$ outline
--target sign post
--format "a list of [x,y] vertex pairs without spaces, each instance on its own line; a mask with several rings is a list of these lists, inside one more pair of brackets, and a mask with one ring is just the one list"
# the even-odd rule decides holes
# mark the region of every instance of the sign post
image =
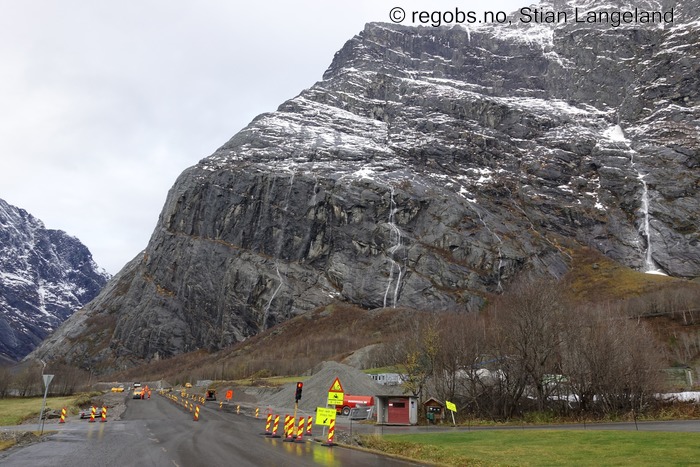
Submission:
[[[336,377],[333,382],[329,389],[328,395],[327,406],[331,407],[334,414],[336,413],[336,406],[343,404],[344,395],[344,391],[338,377]],[[326,425],[324,425],[323,435],[325,438],[326,432]],[[333,418],[333,424],[335,420],[335,416]]]
[[453,426],[456,426],[455,417],[454,415],[457,410],[455,404],[449,401],[446,401],[446,407],[451,413],[452,414]]
[[344,391],[340,382],[337,376],[329,389],[327,405],[335,407],[335,406],[343,404],[344,395]]
[[40,422],[38,430],[40,431],[40,434],[43,434],[44,419],[43,419],[46,403],[47,394],[49,385],[52,380],[54,376],[53,374],[43,374],[42,376],[45,387],[45,391],[43,399],[42,407],[40,415]]

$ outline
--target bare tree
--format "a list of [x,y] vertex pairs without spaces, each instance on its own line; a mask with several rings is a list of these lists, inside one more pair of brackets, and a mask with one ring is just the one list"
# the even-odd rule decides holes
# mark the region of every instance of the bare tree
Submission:
[[18,392],[21,397],[25,397],[39,394],[40,392],[42,382],[41,371],[35,366],[28,366],[16,375],[14,379],[14,383]]
[[507,369],[504,381],[508,383],[507,392],[515,404],[527,388],[537,403],[538,409],[543,410],[553,390],[552,375],[561,373],[559,354],[562,336],[562,325],[565,320],[568,306],[561,284],[549,279],[526,277],[516,282],[498,302],[493,310],[496,334],[496,343],[502,360],[502,368]]
[[83,370],[63,364],[57,363],[52,363],[46,368],[45,373],[53,374],[55,375],[50,387],[50,393],[53,395],[70,395],[75,393],[78,387],[86,383],[89,379],[89,373]]
[[8,396],[10,388],[11,374],[9,369],[4,367],[0,367],[0,398],[4,398]]
[[588,411],[597,408],[606,413],[629,410],[641,410],[659,388],[662,355],[658,344],[643,322],[632,319],[615,307],[606,306],[593,308],[580,308],[568,321],[565,331],[565,343],[562,354],[562,371],[568,376],[570,388],[578,400],[581,411]]
[[479,383],[477,372],[486,352],[486,348],[483,315],[476,313],[446,313],[440,317],[439,326],[440,351],[436,359],[436,366],[433,379],[437,397],[442,400],[448,400],[465,404],[474,400],[475,395],[480,392],[475,385]]
[[404,385],[406,391],[422,399],[427,382],[434,374],[441,344],[438,329],[438,320],[433,316],[417,315],[408,323],[407,338],[395,341],[392,345],[387,345],[387,350],[399,367],[406,378]]

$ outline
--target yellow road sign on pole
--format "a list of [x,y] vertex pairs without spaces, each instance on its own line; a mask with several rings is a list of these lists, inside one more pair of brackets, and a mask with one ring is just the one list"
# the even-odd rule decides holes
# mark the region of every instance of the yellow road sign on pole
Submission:
[[330,426],[331,420],[335,420],[336,416],[336,410],[333,408],[329,408],[317,407],[316,412],[316,419],[315,424],[319,425]]
[[332,391],[328,393],[328,398],[327,405],[335,406],[336,405],[341,405],[343,404],[344,394],[343,392],[336,392]]
[[446,408],[451,411],[454,412],[458,411],[457,410],[456,405],[453,403],[449,401],[446,401]]

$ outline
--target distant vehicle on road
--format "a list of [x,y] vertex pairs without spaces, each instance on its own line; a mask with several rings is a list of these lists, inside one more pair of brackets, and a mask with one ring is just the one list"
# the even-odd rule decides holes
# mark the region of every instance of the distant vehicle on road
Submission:
[[217,400],[216,397],[216,390],[214,389],[210,389],[206,391],[206,393],[205,400],[209,401],[213,401]]
[[138,387],[134,389],[133,395],[133,399],[139,399],[143,398],[143,393],[144,389],[140,387]]

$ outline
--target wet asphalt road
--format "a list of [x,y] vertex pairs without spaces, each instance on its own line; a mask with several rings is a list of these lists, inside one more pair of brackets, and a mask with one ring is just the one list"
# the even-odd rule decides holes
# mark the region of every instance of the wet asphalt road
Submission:
[[[202,408],[199,421],[195,422],[190,412],[162,397],[154,395],[150,400],[127,400],[127,408],[120,421],[94,422],[72,419],[64,425],[46,424],[46,430],[61,430],[42,442],[0,453],[0,466],[60,466],[85,467],[108,465],[131,466],[172,466],[176,467],[219,466],[397,466],[418,465],[341,447],[325,447],[316,442],[288,443],[278,439],[270,439],[260,435],[265,425],[265,420],[218,410],[216,404],[210,404]],[[338,430],[368,433],[402,433],[445,432],[498,429],[530,429],[607,430],[700,432],[700,421],[639,422],[578,425],[505,427],[386,427],[354,423],[352,427],[346,417],[338,417]],[[315,433],[319,435],[321,427],[314,426]]]
[[213,407],[205,407],[200,414],[200,420],[195,422],[190,412],[162,397],[154,395],[150,400],[127,400],[127,408],[120,421],[90,423],[86,420],[73,420],[63,425],[47,425],[46,430],[57,428],[61,430],[42,442],[12,450],[0,456],[0,463],[3,467],[54,466],[88,467],[105,465],[124,466],[171,466],[175,467],[218,466],[398,466],[417,465],[338,446],[326,447],[316,442],[288,443],[278,439],[270,439],[260,435],[266,425],[264,420],[218,411]]

